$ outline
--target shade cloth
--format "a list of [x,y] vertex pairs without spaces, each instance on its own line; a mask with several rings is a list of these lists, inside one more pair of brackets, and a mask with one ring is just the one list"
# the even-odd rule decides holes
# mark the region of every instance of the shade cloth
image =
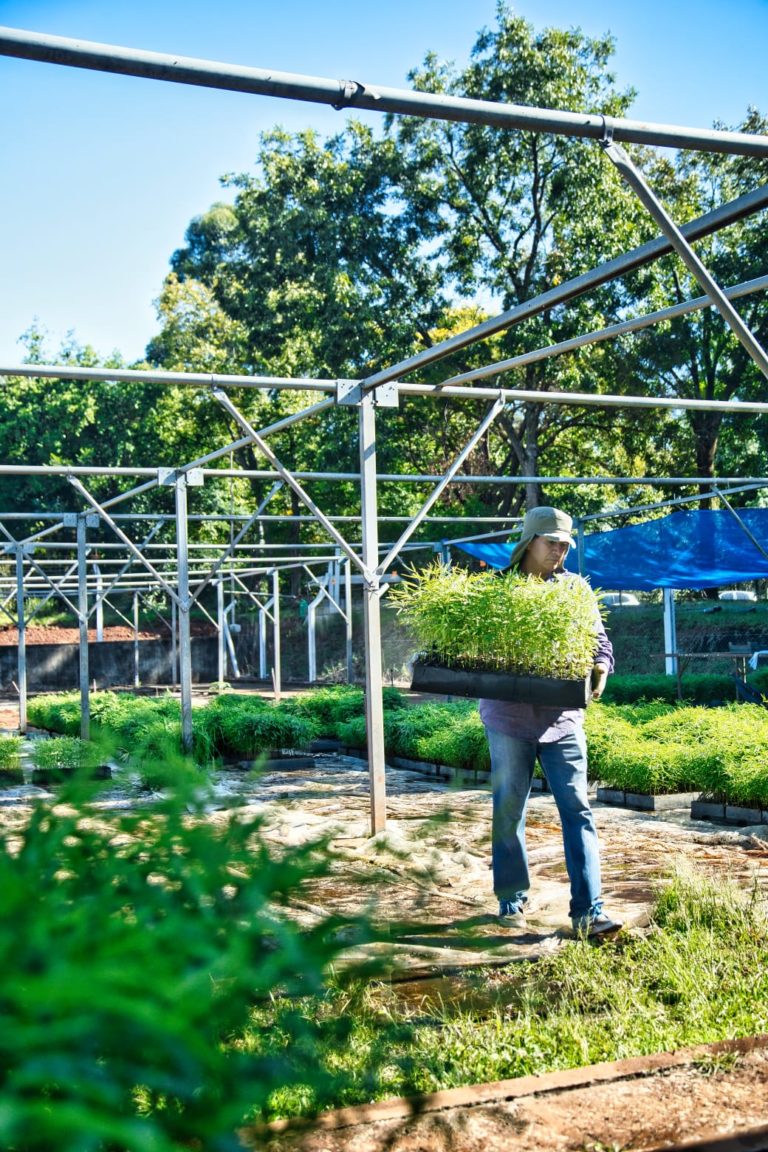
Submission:
[[[730,510],[679,511],[658,519],[609,531],[584,534],[581,573],[590,579],[593,587],[605,590],[650,590],[658,588],[700,589],[740,583],[768,576],[768,557],[759,550],[761,546],[768,554],[768,509],[738,509],[738,520]],[[471,542],[453,545],[496,569],[507,568],[515,539],[509,544]],[[580,571],[577,551],[571,549],[566,560],[566,569],[573,572]]]

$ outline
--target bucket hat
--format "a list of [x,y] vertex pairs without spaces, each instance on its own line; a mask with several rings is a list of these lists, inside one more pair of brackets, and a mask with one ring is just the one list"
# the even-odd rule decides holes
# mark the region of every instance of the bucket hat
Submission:
[[573,519],[561,510],[546,506],[541,506],[527,511],[523,522],[521,537],[513,549],[509,563],[512,568],[520,563],[528,546],[535,537],[540,536],[564,543],[571,547],[576,546],[572,534]]

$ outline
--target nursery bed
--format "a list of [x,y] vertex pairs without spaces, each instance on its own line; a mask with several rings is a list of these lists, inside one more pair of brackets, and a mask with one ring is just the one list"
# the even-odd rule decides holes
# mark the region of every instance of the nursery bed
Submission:
[[596,799],[600,802],[608,805],[621,806],[634,810],[656,812],[689,809],[700,794],[696,792],[672,793],[663,794],[637,793],[603,787],[597,787]]

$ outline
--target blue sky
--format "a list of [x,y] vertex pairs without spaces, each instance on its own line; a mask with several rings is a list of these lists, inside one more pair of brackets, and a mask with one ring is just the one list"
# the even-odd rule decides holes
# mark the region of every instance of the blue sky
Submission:
[[[48,331],[54,348],[70,331],[104,355],[117,348],[128,361],[139,358],[156,328],[154,306],[173,250],[181,244],[189,221],[222,196],[218,177],[227,172],[251,171],[260,133],[278,124],[294,131],[310,126],[327,135],[343,125],[342,115],[322,106],[146,81],[0,57],[0,119],[2,123],[0,198],[0,367],[19,363],[24,352],[17,339],[35,320]],[[0,0],[0,24],[75,38],[281,70],[407,88],[406,74],[429,50],[460,63],[465,62],[479,28],[494,23],[495,0],[387,0],[386,5],[365,0],[216,0]],[[619,84],[638,89],[632,118],[709,128],[716,119],[735,126],[751,104],[768,113],[768,72],[764,59],[768,33],[768,0],[613,0],[523,0],[514,9],[537,27],[578,25],[593,36],[610,30],[618,40],[615,67]]]

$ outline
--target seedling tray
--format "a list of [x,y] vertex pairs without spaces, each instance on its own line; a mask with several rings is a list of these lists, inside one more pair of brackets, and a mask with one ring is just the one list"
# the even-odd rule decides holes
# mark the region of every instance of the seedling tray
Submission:
[[468,671],[425,662],[417,661],[413,667],[411,690],[472,698],[485,698],[566,708],[585,708],[591,697],[591,675],[581,680],[566,680],[508,674],[489,671]]

